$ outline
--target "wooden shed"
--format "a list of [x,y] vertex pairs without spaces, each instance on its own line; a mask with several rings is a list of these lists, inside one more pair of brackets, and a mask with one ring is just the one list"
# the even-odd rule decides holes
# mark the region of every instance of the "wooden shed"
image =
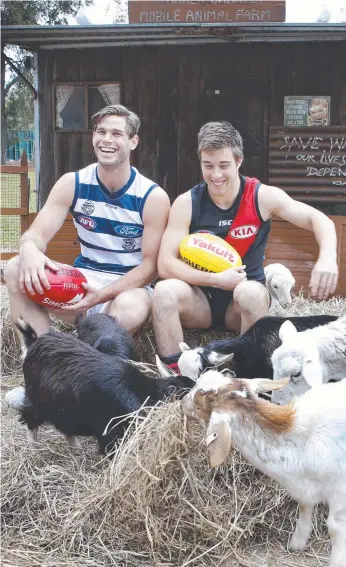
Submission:
[[[90,118],[92,113],[109,102],[118,100],[138,113],[142,121],[140,144],[133,157],[134,163],[143,173],[163,186],[172,200],[201,180],[195,140],[201,124],[210,120],[229,120],[242,133],[245,149],[243,173],[280,186],[296,197],[316,206],[335,219],[339,237],[339,255],[341,276],[339,292],[346,296],[346,30],[345,24],[231,23],[227,24],[139,24],[103,26],[43,26],[3,27],[2,42],[20,45],[35,52],[37,61],[38,119],[40,138],[40,202],[42,206],[55,180],[67,171],[77,170],[94,161],[91,139]],[[281,221],[275,221],[267,252],[267,261],[281,261],[290,267],[297,277],[298,284],[306,287],[317,249],[312,236]],[[330,120],[328,126],[301,128],[284,126],[284,99],[288,96],[330,97]],[[335,157],[329,164],[322,161],[327,154]]]

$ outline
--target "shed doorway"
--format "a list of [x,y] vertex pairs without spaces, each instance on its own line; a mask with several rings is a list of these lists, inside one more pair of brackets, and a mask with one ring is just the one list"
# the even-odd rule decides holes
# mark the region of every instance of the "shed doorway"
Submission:
[[240,81],[227,81],[216,79],[202,81],[202,103],[203,123],[210,121],[229,121],[239,131],[243,138],[245,159],[240,170],[242,174],[251,177],[256,177],[264,183],[268,182],[268,126],[269,104],[269,86],[267,78],[247,78]]

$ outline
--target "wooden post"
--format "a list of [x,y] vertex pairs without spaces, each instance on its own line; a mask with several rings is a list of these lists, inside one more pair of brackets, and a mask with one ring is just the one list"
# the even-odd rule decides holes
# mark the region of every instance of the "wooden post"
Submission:
[[28,164],[27,155],[25,150],[23,150],[20,161],[21,167],[26,169],[24,172],[20,174],[21,179],[20,186],[20,207],[26,209],[26,215],[21,215],[21,234],[23,234],[27,229],[29,225],[28,221],[29,207],[29,189],[28,168]]

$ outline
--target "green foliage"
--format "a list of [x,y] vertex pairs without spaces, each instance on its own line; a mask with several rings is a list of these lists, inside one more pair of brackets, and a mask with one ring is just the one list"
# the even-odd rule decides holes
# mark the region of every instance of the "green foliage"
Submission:
[[[15,140],[15,135],[18,130],[32,128],[33,124],[34,106],[32,92],[22,79],[12,70],[8,73],[9,68],[6,64],[3,55],[4,46],[2,44],[1,72],[1,163],[5,163],[7,139],[12,144]],[[0,0],[1,21],[2,25],[68,25],[68,16],[74,16],[82,6],[92,4],[93,0],[23,0],[19,1],[9,0]],[[34,80],[27,64],[29,60],[26,52],[13,46],[8,53],[11,58],[15,58],[15,64],[32,84]]]
[[[20,130],[25,130],[32,129],[34,125],[34,107],[33,94],[29,87],[22,81],[18,81],[10,89],[5,99],[5,114],[7,126],[7,137],[9,145],[13,145],[17,140],[17,132]],[[31,73],[21,71],[32,84],[33,81]]]
[[27,0],[21,1],[5,0],[1,0],[0,6],[1,12],[2,25],[33,25],[37,24],[48,25],[67,25],[67,16],[72,16],[76,14],[80,8],[82,4],[87,5],[92,4],[92,0],[60,0]]

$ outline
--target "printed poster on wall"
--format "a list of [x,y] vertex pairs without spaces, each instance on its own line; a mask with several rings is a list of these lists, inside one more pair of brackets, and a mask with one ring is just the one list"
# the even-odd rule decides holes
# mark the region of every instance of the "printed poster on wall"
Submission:
[[317,126],[330,126],[330,106],[331,96],[284,96],[284,126],[306,127]]

